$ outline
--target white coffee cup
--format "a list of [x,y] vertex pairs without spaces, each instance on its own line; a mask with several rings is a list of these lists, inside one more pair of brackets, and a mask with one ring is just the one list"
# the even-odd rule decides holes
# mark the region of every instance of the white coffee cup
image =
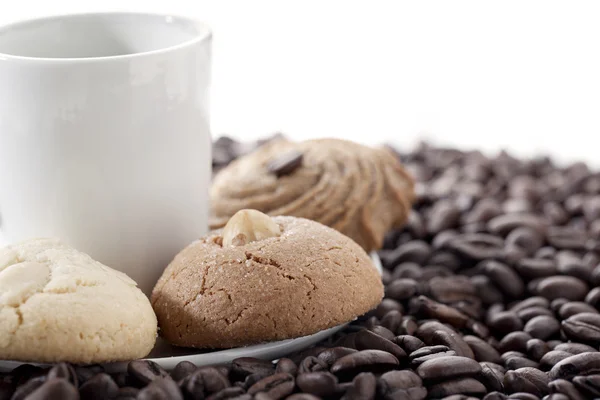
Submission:
[[211,143],[208,114],[211,48],[211,34],[208,27],[194,20],[174,16],[132,13],[98,13],[59,16],[21,22],[0,28],[0,228],[6,240],[13,242],[35,237],[57,237],[111,267],[128,273],[148,295],[165,267],[180,250],[207,231],[208,189],[211,173]]

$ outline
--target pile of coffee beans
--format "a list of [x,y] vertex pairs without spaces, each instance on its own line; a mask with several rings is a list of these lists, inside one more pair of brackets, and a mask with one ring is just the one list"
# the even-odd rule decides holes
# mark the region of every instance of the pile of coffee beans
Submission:
[[[26,365],[0,376],[0,399],[165,399],[250,400],[381,399],[385,400],[460,399],[580,400],[600,397],[600,175],[581,163],[558,167],[548,157],[522,161],[503,152],[491,158],[479,152],[440,148],[422,144],[412,152],[397,154],[417,179],[417,199],[407,226],[388,235],[380,254],[384,267],[385,298],[376,309],[348,326],[343,332],[314,347],[274,362],[243,357],[228,365],[198,368],[189,362],[181,362],[170,374],[151,362],[135,360],[127,365],[127,373],[108,374],[100,366],[78,367],[60,363],[49,370]],[[257,144],[244,145],[227,138],[215,142],[215,167],[219,169]]]

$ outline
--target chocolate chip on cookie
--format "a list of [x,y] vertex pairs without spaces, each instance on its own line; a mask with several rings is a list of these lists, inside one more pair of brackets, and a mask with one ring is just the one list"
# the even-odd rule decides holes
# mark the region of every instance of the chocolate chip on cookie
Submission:
[[255,210],[242,210],[231,218],[224,229],[216,231],[190,245],[175,257],[155,286],[151,299],[163,337],[174,345],[202,348],[227,348],[308,335],[352,320],[377,306],[384,294],[380,275],[363,249],[347,237],[334,230],[319,223],[301,218],[280,216],[270,217]]
[[414,197],[414,182],[390,150],[383,148],[372,148],[348,141],[336,139],[325,139],[296,142],[280,139],[264,145],[253,152],[234,161],[218,173],[211,189],[212,213],[210,226],[214,229],[224,226],[231,216],[241,209],[252,208],[273,216],[288,215],[310,219],[325,224],[348,236],[368,251],[382,247],[384,233],[405,223]]

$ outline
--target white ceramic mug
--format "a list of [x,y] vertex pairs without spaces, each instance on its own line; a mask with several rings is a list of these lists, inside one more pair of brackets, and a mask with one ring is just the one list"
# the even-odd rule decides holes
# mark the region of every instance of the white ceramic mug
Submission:
[[210,75],[211,35],[208,27],[194,20],[172,16],[130,13],[99,13],[60,16],[21,22],[0,28],[0,229],[7,240],[12,242],[35,237],[56,236],[105,264],[129,274],[148,295],[165,267],[177,252],[207,231],[208,189],[211,173],[211,143],[208,114],[208,95]]

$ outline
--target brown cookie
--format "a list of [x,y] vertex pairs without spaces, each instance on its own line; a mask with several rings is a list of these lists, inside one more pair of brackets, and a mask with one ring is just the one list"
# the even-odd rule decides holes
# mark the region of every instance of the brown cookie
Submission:
[[290,215],[309,219],[325,224],[347,235],[368,251],[380,248],[385,234],[392,228],[400,227],[406,221],[414,196],[414,182],[393,154],[385,148],[372,148],[348,141],[336,139],[324,139],[301,142],[293,142],[281,139],[263,146],[253,152],[234,161],[216,176],[210,192],[212,205],[211,227],[215,229],[224,226],[228,219],[239,210],[249,208],[259,210],[270,215]]
[[378,272],[363,249],[344,235],[317,222],[295,217],[269,217],[254,210],[243,210],[231,219],[238,224],[228,223],[225,227],[192,244],[181,252],[166,269],[153,291],[151,300],[159,322],[161,335],[174,345],[202,348],[226,348],[304,336],[350,321],[377,306],[383,297],[383,286]]

